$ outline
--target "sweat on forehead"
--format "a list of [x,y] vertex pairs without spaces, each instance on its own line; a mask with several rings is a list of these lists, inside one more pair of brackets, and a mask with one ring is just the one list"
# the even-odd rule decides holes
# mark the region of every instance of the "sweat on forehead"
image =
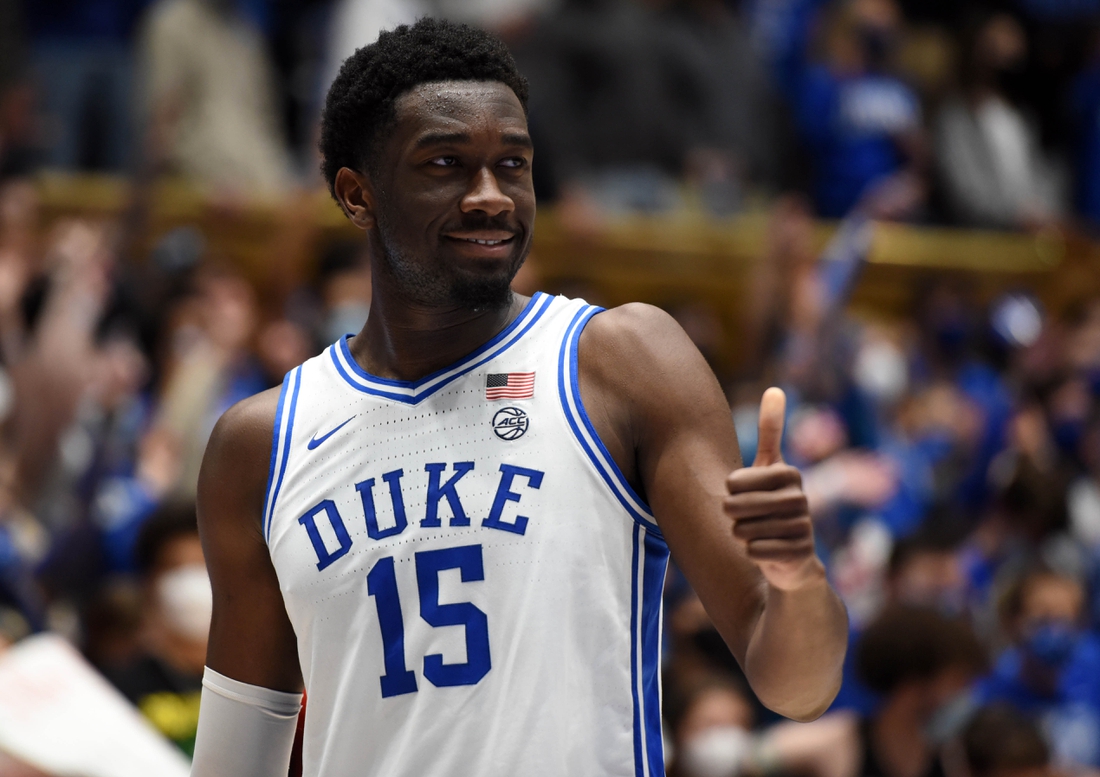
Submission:
[[518,115],[523,116],[523,107],[513,91],[504,83],[493,81],[446,81],[423,83],[409,89],[395,100],[395,114],[399,117],[408,111],[423,111],[448,115],[463,115],[491,106],[514,106]]

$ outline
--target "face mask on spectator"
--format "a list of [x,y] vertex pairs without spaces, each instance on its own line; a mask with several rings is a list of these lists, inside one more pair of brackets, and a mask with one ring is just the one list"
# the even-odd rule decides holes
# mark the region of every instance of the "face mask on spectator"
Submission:
[[882,340],[866,342],[860,349],[855,360],[854,377],[857,384],[865,393],[878,400],[885,402],[892,402],[903,395],[908,385],[908,367],[904,354],[892,343]]
[[1025,650],[1047,667],[1054,668],[1059,668],[1065,664],[1076,648],[1079,638],[1078,631],[1070,624],[1059,620],[1042,624],[1031,632],[1026,641]]
[[682,759],[686,773],[692,777],[733,777],[739,773],[742,765],[748,758],[752,749],[752,736],[742,728],[730,725],[709,728],[693,736],[684,743]]
[[929,741],[935,744],[940,744],[946,742],[961,732],[979,706],[974,694],[970,689],[964,689],[936,708],[925,727],[925,734]]
[[326,342],[333,343],[349,333],[358,333],[363,326],[369,313],[370,307],[368,303],[360,301],[349,301],[335,306],[329,313],[325,321],[323,334]]
[[156,593],[160,609],[169,628],[178,635],[193,640],[205,640],[208,634],[212,611],[212,590],[206,567],[198,564],[191,564],[167,571],[160,576],[156,584]]

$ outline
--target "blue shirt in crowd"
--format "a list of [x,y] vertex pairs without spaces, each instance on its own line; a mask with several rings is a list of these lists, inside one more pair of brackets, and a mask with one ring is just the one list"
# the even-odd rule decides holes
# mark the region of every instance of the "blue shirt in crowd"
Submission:
[[24,4],[28,32],[35,41],[93,41],[122,43],[129,39],[145,7],[151,4],[151,0],[38,0]]
[[919,102],[913,91],[899,79],[885,74],[865,74],[854,76],[839,76],[820,66],[810,68],[805,72],[795,93],[795,116],[800,133],[811,152],[814,166],[813,194],[818,215],[830,218],[841,218],[846,214],[869,186],[900,170],[904,161],[895,139],[899,134],[918,128],[920,120]]
[[1076,188],[1077,205],[1081,215],[1095,226],[1100,227],[1100,63],[1096,63],[1079,75],[1073,87],[1072,98],[1073,115],[1077,141]]
[[1023,679],[1026,655],[1023,648],[1011,647],[1002,653],[991,673],[979,686],[979,698],[985,702],[1007,702],[1024,712],[1038,717],[1050,740],[1056,759],[1096,766],[1100,764],[1100,639],[1089,632],[1079,638],[1062,667],[1058,669],[1056,686],[1052,694],[1043,694],[1030,687]]

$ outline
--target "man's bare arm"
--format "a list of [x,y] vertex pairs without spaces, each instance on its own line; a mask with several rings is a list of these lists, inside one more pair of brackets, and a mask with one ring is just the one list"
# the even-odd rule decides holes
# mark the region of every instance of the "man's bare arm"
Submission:
[[743,470],[728,404],[711,370],[681,328],[663,312],[646,305],[629,305],[593,317],[580,340],[580,381],[582,397],[594,424],[626,477],[644,493],[675,558],[742,667],[757,696],[771,709],[800,721],[817,717],[828,707],[838,690],[847,637],[846,613],[813,552],[812,527],[797,471],[779,461]]
[[295,636],[286,612],[276,575],[261,529],[261,515],[268,473],[278,390],[274,389],[242,401],[226,412],[216,425],[208,444],[199,477],[198,498],[198,521],[215,600],[206,663],[212,669],[234,680],[279,691],[298,692],[302,687]]

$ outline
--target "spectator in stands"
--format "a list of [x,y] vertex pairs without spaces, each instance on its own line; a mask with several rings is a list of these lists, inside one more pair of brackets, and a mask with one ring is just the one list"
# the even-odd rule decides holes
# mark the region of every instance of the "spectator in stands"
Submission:
[[733,13],[729,4],[718,0],[665,0],[659,17],[675,56],[672,75],[684,83],[678,94],[682,103],[669,108],[697,117],[689,139],[686,175],[697,188],[706,208],[720,215],[741,207],[741,198],[756,191],[775,193],[791,179],[792,139],[789,121],[740,15]]
[[361,244],[354,242],[337,242],[328,248],[320,258],[317,271],[316,290],[321,307],[315,333],[316,349],[320,350],[348,334],[358,331],[369,314],[370,309],[372,285],[370,269]]
[[1057,760],[1082,765],[1100,765],[1100,639],[1084,630],[1085,590],[1077,579],[1043,566],[1036,566],[1019,576],[1006,591],[1001,609],[1003,626],[1013,643],[999,658],[990,677],[982,682],[981,695],[985,700],[1006,702],[1027,713],[1039,717],[1052,739],[1052,747]]
[[1073,124],[1075,145],[1074,163],[1076,203],[1078,213],[1093,229],[1100,228],[1100,31],[1094,34],[1090,55],[1084,69],[1074,80],[1071,95],[1071,112]]
[[953,219],[960,224],[979,227],[1034,229],[1049,223],[1063,212],[1063,197],[1059,178],[1041,150],[1038,130],[1013,102],[1005,89],[1005,77],[1020,70],[1027,57],[1027,44],[1023,29],[1011,15],[997,12],[972,25],[962,44],[963,54],[962,88],[960,94],[945,103],[936,121],[936,152],[940,176]]
[[674,764],[669,773],[674,777],[709,777],[738,774],[748,760],[752,758],[754,710],[748,694],[741,685],[720,675],[712,675],[701,681],[672,706],[667,718],[672,732]]
[[290,159],[279,118],[272,68],[260,33],[238,10],[233,0],[159,0],[150,10],[141,30],[142,98],[146,128],[146,145],[154,163],[222,193],[273,196],[284,192],[292,182]]
[[32,65],[43,112],[42,123],[47,149],[46,164],[66,169],[123,171],[132,159],[133,137],[133,71],[132,42],[135,25],[148,0],[36,0],[24,5],[32,49]]
[[994,705],[983,708],[976,713],[964,731],[962,741],[970,777],[1049,777],[1057,773],[1052,769],[1048,744],[1034,721],[1009,705]]
[[[949,524],[941,512],[933,514],[916,534],[899,540],[892,546],[884,576],[873,574],[879,570],[873,570],[864,585],[871,589],[868,593],[876,607],[902,605],[935,609],[947,617],[965,617],[969,615],[967,581],[959,547],[959,530]],[[858,668],[857,650],[850,649],[846,657],[842,686],[831,710],[850,709],[868,718],[876,712],[881,702],[881,698],[866,685]],[[868,624],[852,617],[849,644],[858,645]],[[837,569],[836,576],[841,578],[842,572]]]
[[810,724],[780,723],[764,733],[760,747],[767,761],[785,772],[824,777],[856,777],[861,774],[882,777],[919,777],[945,774],[942,746],[965,725],[972,703],[968,688],[984,668],[984,650],[965,620],[949,619],[934,610],[900,605],[887,608],[869,627],[856,648],[859,671],[869,687],[884,699],[876,715],[864,718],[847,711],[830,713]]
[[677,179],[683,169],[686,151],[684,115],[675,110],[677,99],[665,78],[670,56],[667,40],[652,11],[640,3],[623,0],[564,0],[559,10],[541,20],[523,44],[516,49],[517,61],[531,83],[531,122],[540,150],[540,170],[536,174],[546,188],[563,197],[563,207],[586,211],[663,210],[679,205]]
[[23,633],[40,631],[46,627],[47,600],[34,575],[34,570],[50,547],[51,537],[33,514],[19,503],[17,461],[14,451],[6,444],[0,447],[0,621],[8,620],[7,628],[0,624],[0,635],[13,629]]
[[154,726],[189,755],[193,752],[195,733],[197,729],[200,691],[212,605],[212,596],[199,537],[193,503],[167,505],[145,525],[137,542],[136,559],[141,575],[145,601],[141,632],[141,652],[127,663],[104,668],[107,678],[139,708]]
[[428,12],[428,5],[418,0],[337,0],[333,4],[330,19],[327,51],[319,86],[321,91],[319,104],[323,102],[323,97],[335,79],[343,62],[359,48],[373,43],[382,30],[391,29],[401,24],[410,24]]
[[918,99],[909,86],[891,72],[902,21],[893,0],[849,0],[837,4],[826,27],[824,62],[806,67],[792,82],[791,93],[797,127],[811,157],[813,168],[812,189],[817,215],[836,219],[847,214],[866,193],[900,175],[922,177],[926,150]]
[[941,515],[927,519],[921,531],[896,543],[892,549],[887,573],[885,594],[888,601],[917,606],[934,608],[951,617],[968,615],[968,583],[959,550],[959,536],[958,519],[954,516]]
[[[1067,491],[1066,498],[1069,528],[1074,538],[1091,558],[1100,559],[1100,415],[1091,407],[1092,414],[1082,434],[1078,447],[1084,470],[1072,482]],[[1092,621],[1100,622],[1093,616]]]
[[548,195],[561,198],[565,214],[668,210],[685,205],[679,183],[686,175],[711,210],[726,214],[739,208],[745,187],[775,188],[779,178],[782,139],[775,101],[764,73],[750,47],[746,32],[724,3],[714,1],[647,4],[629,0],[565,0],[557,11],[535,20],[532,31],[516,43],[517,62],[532,84],[531,122],[541,154],[535,183]]
[[19,0],[0,0],[0,179],[27,174],[39,162],[41,141],[36,131],[34,90],[28,70],[25,34]]

